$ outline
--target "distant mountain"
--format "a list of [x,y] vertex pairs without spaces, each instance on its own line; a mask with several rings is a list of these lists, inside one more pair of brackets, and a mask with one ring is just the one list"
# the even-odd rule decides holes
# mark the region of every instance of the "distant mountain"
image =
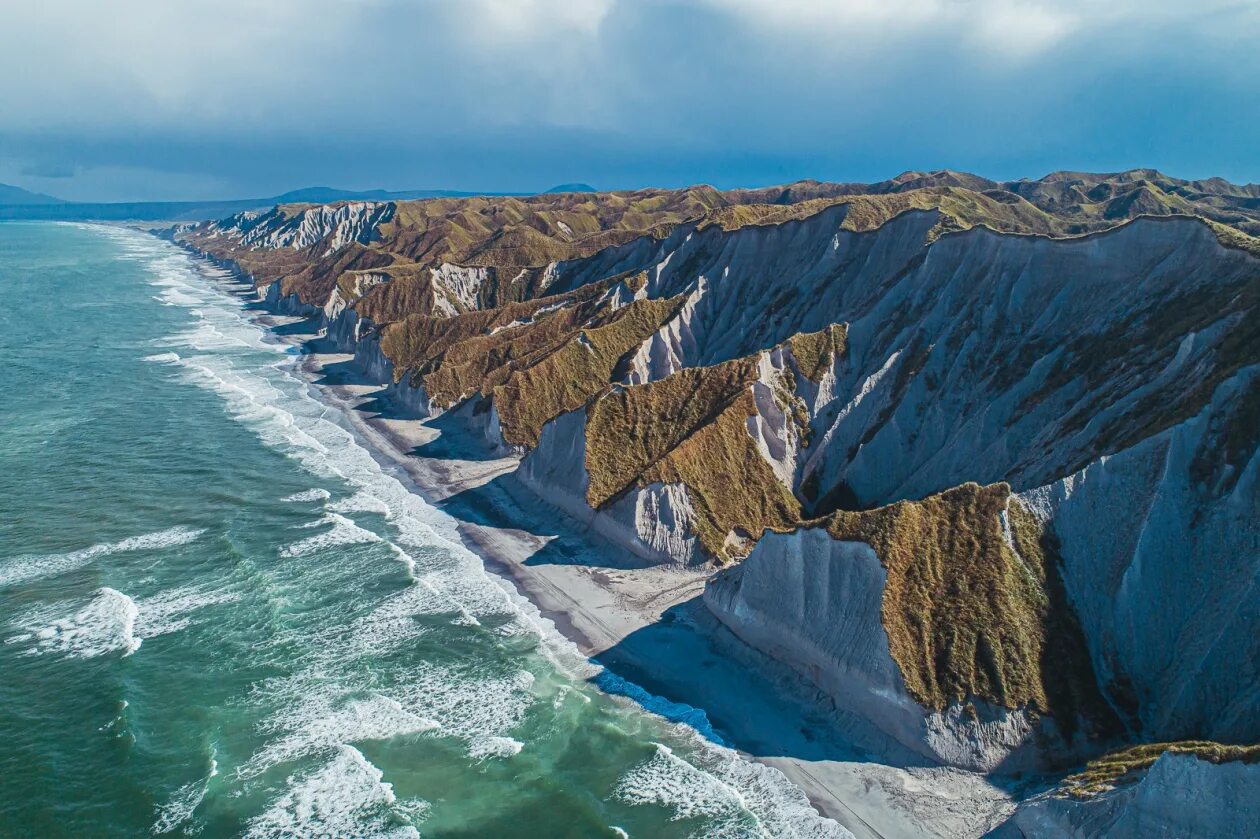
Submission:
[[407,190],[399,191],[375,190],[359,191],[345,190],[329,187],[309,187],[284,193],[266,200],[271,204],[288,203],[329,203],[338,201],[357,200],[370,201],[415,200],[431,198],[464,197],[491,194],[448,190]]
[[580,183],[567,183],[558,185],[546,190],[546,194],[571,193],[593,193],[597,191],[595,188],[587,184],[578,182]]
[[5,184],[0,184],[0,206],[23,205],[36,205],[65,204],[64,200],[45,194],[32,192],[21,188]]
[[[436,198],[462,198],[483,195],[505,195],[509,193],[464,192],[447,190],[412,190],[396,191],[378,190],[356,191],[320,186],[303,188],[268,197],[227,200],[167,202],[70,202],[0,184],[0,219],[121,221],[126,220],[167,221],[202,221],[227,217],[244,211],[265,210],[279,204],[307,203],[316,204],[343,201],[397,201]],[[565,191],[590,191],[589,187],[573,185],[574,189]]]

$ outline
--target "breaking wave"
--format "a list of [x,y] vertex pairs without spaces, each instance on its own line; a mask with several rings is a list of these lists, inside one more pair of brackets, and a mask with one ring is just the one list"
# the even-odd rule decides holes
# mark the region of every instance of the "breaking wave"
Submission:
[[420,833],[408,823],[422,815],[426,805],[420,801],[399,802],[390,783],[383,782],[383,774],[352,746],[341,746],[334,757],[319,769],[289,779],[287,791],[275,800],[267,810],[249,822],[245,835],[250,839],[273,837],[327,836],[345,839],[418,839]]
[[153,551],[171,548],[191,543],[200,537],[205,531],[184,527],[175,527],[169,529],[127,538],[115,543],[102,543],[80,550],[62,554],[32,555],[17,557],[0,566],[0,586],[24,583],[71,572],[87,565],[99,557],[118,553],[134,551]]

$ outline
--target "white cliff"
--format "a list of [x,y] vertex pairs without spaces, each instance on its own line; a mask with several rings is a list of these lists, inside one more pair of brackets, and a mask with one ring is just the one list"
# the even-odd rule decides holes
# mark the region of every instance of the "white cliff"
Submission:
[[742,563],[713,577],[705,588],[704,603],[734,633],[751,646],[796,669],[820,687],[845,711],[858,713],[911,750],[940,763],[984,772],[1002,766],[1005,771],[1036,766],[1039,758],[1032,746],[1035,730],[1023,712],[977,705],[975,716],[957,705],[936,713],[923,708],[906,692],[899,668],[892,657],[880,616],[887,574],[869,544],[839,541],[822,529],[805,529],[787,534],[767,534]]
[[1230,430],[1255,421],[1244,412],[1245,401],[1260,391],[1260,366],[1245,368],[1218,387],[1210,404],[1189,420],[1114,455],[1099,458],[1067,477],[1021,495],[1027,505],[1041,517],[1059,540],[1064,583],[1085,632],[1100,680],[1118,710],[1145,736],[1161,740],[1201,738],[1250,743],[1260,738],[1260,640],[1254,630],[1260,620],[1260,520],[1259,457],[1254,449],[1235,463],[1225,463]]
[[630,491],[601,511],[592,509],[585,498],[589,479],[585,465],[585,414],[585,410],[566,413],[542,427],[539,445],[524,457],[516,474],[522,482],[554,507],[645,561],[658,564],[691,564],[702,560],[701,550],[692,529],[694,514],[686,488],[679,485],[653,484]]
[[1188,754],[1165,753],[1137,780],[1083,799],[1056,792],[1047,793],[1021,803],[1005,823],[987,835],[993,839],[1164,839],[1255,836],[1260,820],[1260,765],[1237,762],[1215,764]]
[[210,230],[234,240],[239,246],[264,249],[303,249],[322,244],[321,255],[333,254],[352,242],[367,243],[374,238],[377,228],[392,217],[395,208],[392,203],[368,202],[347,202],[342,204],[316,205],[302,209],[290,216],[278,207],[264,214],[249,212],[239,214],[223,221],[211,223]]

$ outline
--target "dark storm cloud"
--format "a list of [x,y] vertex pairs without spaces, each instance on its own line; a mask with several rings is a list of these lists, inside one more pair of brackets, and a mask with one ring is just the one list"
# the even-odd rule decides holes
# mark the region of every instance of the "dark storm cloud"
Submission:
[[1152,165],[1179,175],[1260,179],[1259,5],[1255,2],[1028,2],[1024,0],[860,0],[830,3],[799,0],[713,0],[691,3],[621,0],[305,0],[188,2],[53,0],[0,11],[0,179],[80,199],[261,196],[308,184],[362,187],[528,190],[579,179],[602,187],[709,182],[722,186],[779,182],[801,177],[869,180],[912,168],[952,167],[1000,177],[1043,174],[1053,168],[1110,169]]

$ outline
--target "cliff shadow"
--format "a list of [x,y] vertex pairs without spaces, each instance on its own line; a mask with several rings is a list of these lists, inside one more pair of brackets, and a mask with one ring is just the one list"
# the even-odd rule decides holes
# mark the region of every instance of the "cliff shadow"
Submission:
[[[272,323],[267,327],[277,335],[290,336],[317,335],[320,331],[320,326],[315,318],[304,318],[288,323]],[[260,308],[266,310],[266,307],[260,304]]]
[[[368,410],[374,413],[381,413],[378,408],[382,402],[381,396],[385,389],[376,381],[366,376],[359,365],[351,359],[343,361],[325,362],[320,367],[318,376],[313,383],[322,386],[342,386],[375,387],[381,388],[379,392],[368,394],[371,398],[369,402],[362,403],[355,406],[356,410]],[[303,348],[308,352],[322,352],[317,349]]]
[[[414,447],[409,453],[417,457],[470,462],[486,462],[504,459],[503,455],[495,453],[482,434],[476,429],[457,411],[449,411],[436,417],[423,420],[424,426],[437,432],[437,436],[429,441]],[[387,418],[407,419],[412,417],[390,414],[397,411],[385,400],[378,400],[386,403],[386,413],[381,414]]]
[[[610,560],[609,553],[616,549],[595,542],[581,525],[540,501],[525,499],[526,503],[520,503],[517,496],[521,491],[511,474],[497,476],[481,485],[464,489],[437,503],[437,507],[464,523],[480,528],[511,532],[525,537],[534,546],[519,562],[523,565],[583,565],[591,567],[626,567]],[[473,542],[478,541],[465,532],[465,538]],[[473,545],[480,553],[483,546]],[[487,549],[485,553],[494,554],[494,549]]]
[[466,488],[447,497],[438,506],[458,519],[482,526],[526,532],[548,542],[520,562],[528,567],[544,565],[582,565],[592,568],[615,569],[640,569],[659,565],[615,544],[521,484],[514,474],[510,472],[498,476],[478,486]]
[[665,610],[659,621],[643,626],[591,659],[607,668],[589,681],[603,691],[628,698],[653,713],[690,725],[711,742],[762,758],[791,758],[812,762],[876,763],[900,767],[930,767],[936,764],[906,748],[862,718],[842,710],[801,675],[741,642],[708,611],[699,595]]

